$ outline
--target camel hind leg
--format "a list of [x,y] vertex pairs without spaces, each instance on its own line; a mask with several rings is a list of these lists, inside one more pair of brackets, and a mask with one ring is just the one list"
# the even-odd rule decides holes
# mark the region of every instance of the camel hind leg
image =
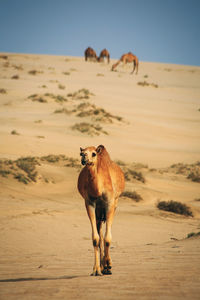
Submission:
[[111,271],[112,267],[112,263],[110,255],[110,247],[112,238],[111,229],[115,212],[116,206],[114,203],[111,208],[108,210],[106,218],[106,230],[104,240],[104,269],[102,273],[105,275],[111,275],[112,273]]

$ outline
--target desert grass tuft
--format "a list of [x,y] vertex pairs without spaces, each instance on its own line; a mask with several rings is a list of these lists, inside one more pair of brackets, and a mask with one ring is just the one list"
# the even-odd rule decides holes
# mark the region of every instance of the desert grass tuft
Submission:
[[158,88],[158,85],[154,83],[149,83],[145,81],[141,82],[136,83],[141,86],[151,86],[155,88]]
[[142,200],[144,199],[135,191],[131,192],[132,191],[124,191],[121,195],[121,197],[126,197],[131,199],[137,202],[141,201]]
[[11,133],[13,135],[20,135],[16,130],[12,130]]
[[180,202],[175,201],[171,200],[172,201],[160,201],[157,205],[157,207],[161,210],[167,211],[186,216],[193,216],[191,209],[186,205]]
[[6,94],[7,93],[6,89],[0,88],[0,94]]
[[97,136],[101,134],[102,133],[107,135],[108,133],[105,131],[103,129],[99,124],[95,124],[84,122],[80,123],[76,123],[76,124],[72,126],[72,130],[75,130],[88,135],[91,136],[95,136],[95,135]]
[[194,232],[192,232],[188,234],[187,237],[187,238],[196,237],[200,236],[200,232],[195,232],[197,233]]
[[134,179],[143,183],[147,182],[146,181],[146,180],[143,175],[142,172],[134,171],[136,170],[131,169],[127,168],[129,169],[126,169],[124,173],[125,173],[125,180],[130,181],[132,179]]

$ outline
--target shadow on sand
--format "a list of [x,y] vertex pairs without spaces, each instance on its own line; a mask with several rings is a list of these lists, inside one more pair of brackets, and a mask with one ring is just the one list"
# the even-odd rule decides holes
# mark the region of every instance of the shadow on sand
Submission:
[[0,283],[3,282],[18,282],[33,281],[37,281],[54,280],[70,279],[74,279],[80,277],[85,277],[83,276],[59,276],[57,277],[41,277],[35,278],[31,277],[23,278],[18,278],[4,279],[0,279]]

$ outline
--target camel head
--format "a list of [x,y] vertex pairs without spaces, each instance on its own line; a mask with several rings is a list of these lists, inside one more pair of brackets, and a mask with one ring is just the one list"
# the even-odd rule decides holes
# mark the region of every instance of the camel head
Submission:
[[103,145],[99,145],[97,148],[93,147],[94,146],[88,147],[84,149],[80,147],[81,164],[84,165],[95,165],[97,162],[97,158],[98,154],[100,154],[104,148],[104,146]]

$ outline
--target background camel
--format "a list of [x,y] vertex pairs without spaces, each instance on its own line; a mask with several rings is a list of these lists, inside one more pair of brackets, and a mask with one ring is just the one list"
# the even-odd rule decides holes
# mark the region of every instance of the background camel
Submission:
[[87,59],[90,58],[88,59],[93,59],[97,61],[98,59],[97,55],[96,54],[95,50],[90,47],[89,47],[85,50],[84,55],[85,53],[85,61],[89,60]]
[[[119,196],[123,192],[125,183],[124,179],[124,175],[120,167],[111,160],[107,151],[103,145],[99,145],[97,148],[93,147],[88,147],[84,149],[80,148],[81,162],[84,167],[80,173],[78,180],[78,189],[80,193],[85,200],[85,205],[92,228],[92,237],[94,249],[94,254],[95,260],[92,274],[90,275],[96,276],[112,274],[111,271],[112,265],[109,251],[111,242],[111,228],[115,211],[116,209]],[[106,229],[104,238],[103,239],[102,222],[106,222]],[[98,250],[100,247],[100,260],[99,262]]]
[[112,65],[112,69],[110,70],[114,71],[121,61],[122,62],[124,63],[122,64],[131,63],[133,62],[133,72],[132,70],[131,75],[136,69],[136,74],[138,73],[138,69],[139,61],[137,57],[138,56],[136,56],[130,52],[129,53],[123,54],[119,60],[114,64]]
[[103,49],[100,53],[99,57],[98,58],[99,63],[100,61],[104,60],[105,56],[106,57],[109,64],[110,60],[110,55],[107,49]]

